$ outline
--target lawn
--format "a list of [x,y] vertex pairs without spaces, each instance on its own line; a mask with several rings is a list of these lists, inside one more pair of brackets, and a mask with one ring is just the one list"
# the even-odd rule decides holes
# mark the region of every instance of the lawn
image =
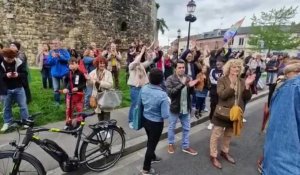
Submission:
[[[29,105],[29,112],[30,114],[38,112],[42,112],[44,114],[43,115],[37,118],[36,121],[36,125],[42,125],[58,121],[61,121],[65,119],[65,106],[64,102],[58,107],[54,105],[53,94],[53,90],[51,89],[44,89],[42,86],[41,74],[40,74],[39,70],[35,69],[31,69],[30,72],[31,78],[30,85],[32,96],[32,101]],[[123,95],[123,99],[121,107],[128,107],[130,104],[130,93],[129,88],[126,83],[125,74],[125,70],[121,70],[120,77],[120,90],[122,91]],[[14,118],[19,119],[19,109],[16,105],[13,109]],[[0,120],[0,124],[2,125],[3,121],[4,120]],[[0,109],[3,110],[1,105]],[[0,115],[3,116],[3,114]]]

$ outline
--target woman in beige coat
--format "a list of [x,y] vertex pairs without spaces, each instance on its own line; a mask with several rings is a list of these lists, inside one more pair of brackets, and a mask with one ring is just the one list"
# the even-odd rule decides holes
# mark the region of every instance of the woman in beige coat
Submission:
[[[113,81],[112,74],[110,71],[106,70],[107,63],[105,59],[103,58],[99,58],[99,57],[95,59],[93,63],[96,69],[94,70],[89,74],[90,78],[89,83],[93,85],[92,96],[98,100],[98,95],[105,90],[109,90],[113,88]],[[102,110],[100,108],[98,104],[95,110],[95,111],[98,115],[99,122],[100,121],[105,120],[109,120],[110,118],[110,111]]]
[[[217,93],[219,98],[217,107],[219,106],[223,107],[230,108],[234,105],[235,101],[235,96],[239,97],[237,101],[237,105],[244,111],[245,106],[245,102],[250,101],[252,94],[250,90],[250,85],[254,82],[255,78],[255,74],[251,75],[245,80],[239,78],[244,69],[242,61],[237,59],[232,59],[225,64],[223,68],[223,72],[224,76],[219,79],[217,85]],[[218,149],[218,141],[222,136],[221,156],[230,163],[235,164],[235,160],[229,155],[229,147],[233,133],[233,122],[226,119],[222,119],[218,113],[216,109],[212,119],[214,126],[212,130],[210,141],[210,158],[213,165],[214,166],[220,169],[223,167],[217,158],[218,152],[217,147]]]

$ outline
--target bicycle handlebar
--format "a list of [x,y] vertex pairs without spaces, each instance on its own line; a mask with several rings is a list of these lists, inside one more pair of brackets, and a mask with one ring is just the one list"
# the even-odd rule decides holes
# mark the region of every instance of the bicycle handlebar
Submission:
[[73,94],[84,95],[84,93],[83,92],[79,92],[75,91],[75,92],[70,91],[66,93],[63,92],[63,90],[58,90],[59,93],[62,94],[75,95]]

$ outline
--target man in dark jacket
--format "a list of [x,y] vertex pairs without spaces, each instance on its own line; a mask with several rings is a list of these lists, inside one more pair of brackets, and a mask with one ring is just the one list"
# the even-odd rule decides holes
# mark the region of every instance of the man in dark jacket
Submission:
[[[5,85],[3,81],[4,80],[0,78],[0,104],[1,106],[4,102],[4,98],[6,94],[6,89]],[[2,55],[0,53],[0,62],[3,62],[3,58],[4,59]],[[3,48],[3,46],[1,43],[0,46],[0,52]],[[1,74],[0,77],[2,77]]]
[[12,110],[13,102],[17,102],[18,105],[20,109],[20,113],[22,120],[25,120],[29,118],[28,109],[26,102],[26,97],[25,92],[23,86],[22,79],[25,79],[27,77],[27,73],[25,64],[18,58],[17,57],[17,52],[12,49],[6,48],[2,50],[4,59],[3,58],[0,62],[0,79],[2,79],[6,89],[6,97],[4,103],[4,116],[3,114],[4,122],[2,129],[1,127],[1,132],[5,132],[9,127],[9,126],[13,119],[12,112]]
[[25,65],[27,73],[28,73],[26,78],[24,79],[22,79],[22,83],[25,91],[26,97],[26,101],[28,105],[32,100],[32,99],[29,83],[29,69],[27,57],[24,51],[21,50],[21,44],[18,42],[13,42],[10,44],[10,48],[16,50],[17,54],[17,58],[19,58]]
[[196,155],[199,153],[190,147],[189,142],[190,120],[189,113],[191,109],[191,101],[190,97],[193,90],[192,88],[199,80],[191,80],[191,78],[185,74],[185,62],[182,60],[178,60],[176,67],[176,73],[166,79],[166,87],[168,95],[171,99],[170,112],[169,122],[168,137],[169,146],[168,147],[168,152],[172,155],[175,151],[174,145],[175,141],[175,134],[174,132],[178,118],[180,119],[182,126],[183,130],[182,147],[182,151],[189,154]]
[[[209,116],[211,122],[212,118],[212,117],[215,111],[216,106],[218,102],[217,87],[217,82],[219,78],[223,75],[223,70],[222,70],[224,62],[223,61],[223,57],[219,56],[216,63],[216,67],[211,70],[209,76],[210,81],[211,85],[210,90],[209,96],[210,95],[210,112]],[[211,130],[214,124],[210,123],[207,128],[207,129]]]

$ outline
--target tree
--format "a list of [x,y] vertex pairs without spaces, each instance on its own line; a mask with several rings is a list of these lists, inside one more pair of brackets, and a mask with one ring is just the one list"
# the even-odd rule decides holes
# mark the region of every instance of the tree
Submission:
[[163,35],[165,31],[165,29],[169,30],[167,25],[166,24],[165,20],[162,18],[161,19],[157,19],[156,23],[157,21],[157,31],[160,31]]
[[255,15],[252,16],[251,34],[249,38],[248,44],[251,45],[253,50],[267,49],[268,53],[272,50],[276,50],[278,51],[288,49],[292,49],[297,48],[300,44],[300,39],[295,33],[295,25],[290,25],[292,24],[290,20],[294,18],[297,12],[298,7],[290,7],[288,8],[284,7],[277,10],[273,9],[268,12],[261,12],[260,18]]
[[[165,18],[160,18],[162,19],[157,19],[156,22],[157,32],[159,32],[160,31],[163,35],[165,31],[165,29],[169,30],[167,25],[166,24],[165,20],[163,19]],[[157,11],[160,7],[160,6],[157,2],[156,5]]]

